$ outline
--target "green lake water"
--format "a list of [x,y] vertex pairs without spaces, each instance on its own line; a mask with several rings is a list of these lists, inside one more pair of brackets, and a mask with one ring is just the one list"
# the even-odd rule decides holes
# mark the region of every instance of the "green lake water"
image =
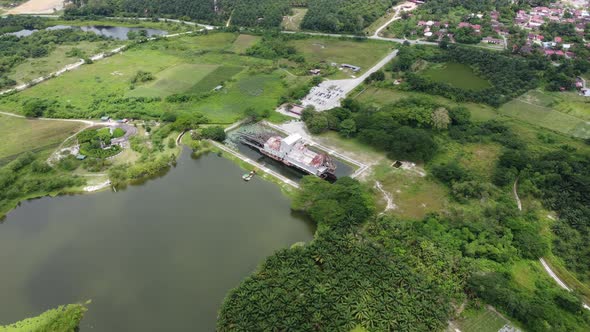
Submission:
[[427,77],[437,82],[447,83],[457,88],[472,90],[481,90],[492,87],[491,86],[490,82],[476,75],[471,67],[465,64],[449,62],[449,63],[431,65],[431,67],[423,71],[422,75]]
[[92,300],[80,331],[214,331],[217,312],[226,293],[256,269],[259,264],[276,250],[288,247],[297,241],[311,241],[314,229],[308,221],[291,213],[289,201],[274,184],[256,178],[247,183],[240,179],[244,171],[231,162],[212,154],[195,160],[185,150],[177,166],[164,176],[116,193],[104,192],[96,194],[47,198],[26,202],[10,213],[0,226],[0,325],[14,322],[63,304]]

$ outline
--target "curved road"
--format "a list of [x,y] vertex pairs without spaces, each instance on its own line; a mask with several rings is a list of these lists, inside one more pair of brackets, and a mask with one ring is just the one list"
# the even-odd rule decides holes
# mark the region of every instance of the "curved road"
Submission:
[[[561,280],[558,276],[551,268],[547,263],[544,258],[540,258],[539,260],[547,274],[562,288],[566,290],[571,292],[572,290],[565,282]],[[519,211],[522,211],[522,204],[517,191],[519,178],[517,177],[513,185],[513,194],[517,203],[517,208],[518,206]],[[590,310],[590,306],[586,303],[582,302],[583,307],[588,310]]]

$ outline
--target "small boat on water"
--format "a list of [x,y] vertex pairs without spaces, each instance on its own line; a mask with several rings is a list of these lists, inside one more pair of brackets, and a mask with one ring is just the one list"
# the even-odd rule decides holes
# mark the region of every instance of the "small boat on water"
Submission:
[[256,173],[256,170],[252,170],[252,171],[243,175],[242,178],[245,181],[249,181],[253,178]]

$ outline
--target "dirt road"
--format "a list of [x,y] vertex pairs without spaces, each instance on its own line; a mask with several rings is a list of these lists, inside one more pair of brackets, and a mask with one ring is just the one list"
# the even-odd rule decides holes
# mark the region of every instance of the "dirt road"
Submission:
[[8,10],[6,14],[52,14],[56,11],[63,9],[64,0],[31,0],[26,2],[21,5],[10,10]]

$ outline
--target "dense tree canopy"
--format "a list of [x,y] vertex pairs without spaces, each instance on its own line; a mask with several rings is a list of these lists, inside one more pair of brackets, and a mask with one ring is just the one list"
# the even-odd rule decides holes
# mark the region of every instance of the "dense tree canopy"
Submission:
[[294,208],[306,211],[320,225],[315,240],[310,244],[280,251],[268,258],[256,273],[228,295],[221,310],[218,322],[218,331],[268,331],[273,330],[296,331],[348,331],[358,326],[377,331],[398,330],[441,330],[447,323],[453,300],[461,297],[461,282],[462,268],[455,258],[457,253],[448,251],[427,240],[415,240],[405,229],[396,227],[397,222],[390,219],[380,219],[370,224],[370,232],[363,232],[356,226],[367,221],[372,203],[366,190],[356,181],[348,178],[340,179],[333,185],[318,179],[310,177],[304,179],[302,190],[295,199]]

